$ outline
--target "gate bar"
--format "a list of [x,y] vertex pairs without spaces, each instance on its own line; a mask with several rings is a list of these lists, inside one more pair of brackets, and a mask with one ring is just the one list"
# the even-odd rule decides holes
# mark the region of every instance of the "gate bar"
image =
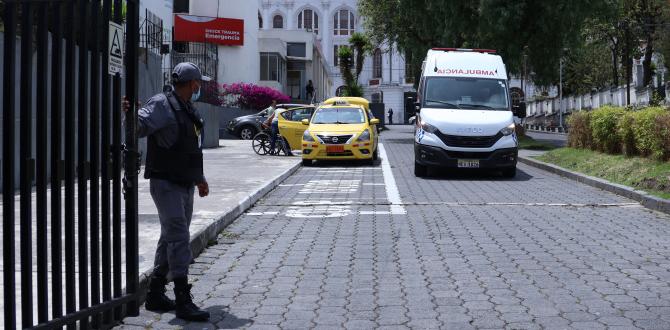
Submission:
[[[139,157],[136,125],[137,117],[138,83],[138,58],[137,54],[139,30],[139,0],[127,0],[127,27],[128,31],[127,36],[126,65],[127,69],[126,78],[126,91],[130,104],[130,109],[126,117],[126,143],[127,147],[124,168],[127,182],[126,193],[126,284],[127,293],[135,295],[138,293],[139,277],[138,234],[138,192],[137,188],[139,167],[138,169]],[[127,303],[127,314],[133,316],[139,315],[139,308],[137,299]]]
[[20,255],[21,277],[21,312],[22,328],[31,327],[33,323],[32,251],[32,181],[33,177],[32,150],[32,108],[33,104],[32,83],[32,75],[33,67],[32,63],[33,45],[33,4],[25,1],[22,6],[21,35],[21,74],[20,93],[21,99],[20,132],[21,139],[20,144]]
[[[66,290],[65,294],[67,314],[74,313],[76,309],[76,274],[75,261],[76,257],[75,252],[75,193],[74,188],[75,167],[74,169],[75,157],[74,152],[75,140],[74,136],[75,130],[75,91],[74,87],[76,66],[75,61],[75,28],[74,24],[67,24],[66,68],[65,91],[65,165],[65,216],[64,220],[65,224],[65,279]],[[66,22],[75,22],[75,15],[76,3],[71,0],[66,8],[67,9]],[[75,325],[68,325],[68,329],[76,329]]]
[[[110,199],[110,173],[111,169],[110,128],[111,123],[110,110],[110,78],[107,72],[107,66],[109,54],[107,48],[102,51],[101,73],[102,85],[102,104],[101,145],[102,159],[101,166],[102,182],[101,186],[102,190],[101,195],[101,221],[102,269],[102,297],[103,301],[111,300],[111,256]],[[106,48],[108,44],[108,23],[110,19],[111,5],[111,0],[104,0],[103,7],[103,17],[102,34],[101,39]],[[103,323],[107,323],[111,322],[111,314],[109,310],[104,313]]]
[[87,317],[89,315],[99,313],[117,306],[121,306],[136,298],[132,295],[124,295],[124,296],[107,301],[95,306],[90,307],[75,313],[68,314],[58,319],[52,320],[44,324],[40,324],[34,327],[35,330],[51,330],[80,320]]
[[48,3],[39,3],[37,9],[38,17],[37,40],[37,94],[36,101],[37,105],[36,140],[36,160],[37,164],[36,175],[36,224],[37,266],[37,290],[38,323],[46,322],[48,318],[48,261],[47,194],[47,113],[48,109],[47,100],[48,50]]
[[[89,218],[88,215],[87,199],[88,191],[88,175],[90,171],[90,164],[87,158],[88,150],[87,146],[88,118],[88,68],[88,28],[88,4],[89,0],[78,0],[79,18],[79,64],[78,81],[79,85],[78,96],[78,165],[77,169],[78,179],[78,194],[77,198],[78,202],[78,229],[77,233],[78,239],[78,277],[79,309],[83,310],[88,307],[88,244],[87,240],[88,234],[88,229],[87,222]],[[88,324],[87,319],[82,319],[80,323],[81,329],[88,329]]]
[[[112,152],[113,158],[113,180],[112,239],[113,245],[112,249],[113,253],[113,297],[117,298],[122,296],[122,256],[121,215],[121,116],[121,79],[119,74],[116,74],[113,79],[113,92],[112,96],[113,136]],[[114,14],[113,21],[118,24],[122,24],[122,0],[114,0],[113,10]],[[116,308],[114,314],[115,320],[120,320],[122,316],[122,312],[121,308]]]
[[[16,101],[14,85],[10,83],[4,83],[3,88],[3,160],[2,164],[3,182],[3,192],[2,196],[3,204],[3,266],[4,326],[9,329],[16,329],[16,322],[15,257],[15,164],[15,111]],[[16,56],[17,14],[17,4],[12,2],[6,2],[3,19],[5,34],[4,43],[3,78],[5,82],[14,82],[16,77]]]
[[[91,7],[91,21],[90,26],[92,27],[91,64],[90,87],[91,85],[90,110],[91,115],[90,132],[90,150],[91,164],[90,197],[90,256],[91,292],[91,305],[94,306],[100,303],[100,272],[99,213],[99,195],[100,183],[99,185],[100,141],[99,133],[100,127],[100,84],[99,80],[100,76],[100,60],[99,45],[100,41],[105,39],[100,37],[100,29],[98,23],[98,19],[100,12],[100,0],[93,0]],[[93,327],[98,328],[101,320],[99,314],[93,316]]]
[[51,90],[51,205],[51,243],[52,297],[52,318],[58,318],[63,315],[62,261],[62,243],[61,198],[62,162],[61,143],[62,139],[61,116],[62,112],[61,103],[61,95],[63,91],[62,52],[62,13],[63,9],[62,2],[54,2],[52,15],[53,21],[52,41]]

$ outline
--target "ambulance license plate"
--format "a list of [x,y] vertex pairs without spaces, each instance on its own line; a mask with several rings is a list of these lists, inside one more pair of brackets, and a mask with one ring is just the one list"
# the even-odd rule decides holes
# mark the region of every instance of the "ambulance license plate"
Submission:
[[459,159],[458,162],[457,167],[460,168],[478,168],[480,167],[480,163],[479,160],[469,160]]
[[344,146],[342,145],[327,145],[326,148],[327,153],[344,153]]

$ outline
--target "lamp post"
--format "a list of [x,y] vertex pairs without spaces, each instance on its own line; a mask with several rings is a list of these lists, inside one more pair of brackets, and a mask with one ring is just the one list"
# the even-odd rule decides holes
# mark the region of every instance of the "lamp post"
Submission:
[[562,133],[564,131],[563,122],[563,75],[564,55],[568,50],[568,48],[563,48],[561,52],[561,55],[559,59],[559,129]]
[[563,95],[562,91],[563,83],[563,56],[561,56],[559,60],[559,130],[563,132]]

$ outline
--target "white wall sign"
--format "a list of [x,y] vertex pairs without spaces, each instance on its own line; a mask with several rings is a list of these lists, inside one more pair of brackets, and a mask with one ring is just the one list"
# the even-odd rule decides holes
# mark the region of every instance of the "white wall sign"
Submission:
[[123,27],[120,25],[110,21],[109,24],[109,30],[108,49],[109,53],[108,68],[110,75],[114,75],[118,73],[121,76],[123,76],[123,53],[124,55],[123,46]]

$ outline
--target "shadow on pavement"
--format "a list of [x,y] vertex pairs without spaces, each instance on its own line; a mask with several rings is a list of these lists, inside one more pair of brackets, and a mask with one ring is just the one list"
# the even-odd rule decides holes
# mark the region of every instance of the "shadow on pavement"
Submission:
[[357,168],[372,167],[376,167],[380,166],[381,162],[381,158],[371,164],[363,160],[337,160],[317,161],[313,162],[310,167],[320,168],[343,167]]
[[531,180],[533,176],[518,168],[515,178],[505,178],[500,171],[492,170],[453,169],[445,169],[447,168],[437,169],[431,168],[429,171],[430,176],[425,178],[427,180],[456,180],[479,181],[515,181],[522,182]]
[[215,329],[237,329],[251,325],[253,321],[249,319],[239,318],[232,314],[225,312],[226,306],[211,306],[204,309],[210,313],[210,320],[207,322],[188,322],[181,319],[175,318],[169,321],[168,324],[183,327],[183,329],[210,329],[211,324],[216,324]]

